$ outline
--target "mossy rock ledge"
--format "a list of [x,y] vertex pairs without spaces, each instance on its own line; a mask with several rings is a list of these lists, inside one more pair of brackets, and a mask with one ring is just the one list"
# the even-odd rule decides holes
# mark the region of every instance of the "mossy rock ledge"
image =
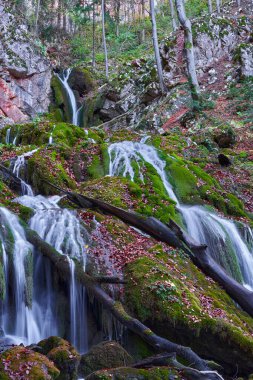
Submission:
[[[141,257],[125,266],[125,278],[129,279],[126,288],[125,301],[130,313],[151,328],[155,333],[179,344],[190,347],[202,357],[216,362],[224,368],[226,374],[232,375],[236,369],[241,376],[249,376],[253,371],[253,341],[252,337],[253,325],[252,319],[244,312],[238,308],[222,288],[206,276],[179,250],[164,253],[158,244],[154,258],[148,257]],[[155,252],[154,247],[151,252]]]

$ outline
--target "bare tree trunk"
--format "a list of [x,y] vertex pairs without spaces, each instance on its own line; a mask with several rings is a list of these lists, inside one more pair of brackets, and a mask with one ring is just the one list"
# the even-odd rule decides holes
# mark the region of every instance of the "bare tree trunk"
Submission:
[[176,31],[177,29],[177,25],[175,15],[173,0],[169,0],[170,4],[171,15],[172,19],[172,23],[173,31]]
[[102,28],[103,42],[103,46],[105,58],[105,67],[106,77],[107,79],[109,75],[108,60],[108,56],[106,40],[105,27],[105,0],[102,0]]
[[[141,3],[141,13],[142,21],[144,24],[145,20],[145,0],[142,0]],[[145,42],[145,28],[143,24],[143,27],[140,33],[140,42],[141,44]]]
[[213,0],[208,0],[208,5],[209,13],[211,14],[213,12],[212,1]]
[[150,9],[152,25],[152,31],[153,43],[157,68],[158,77],[162,94],[165,94],[167,91],[163,78],[163,72],[162,67],[160,54],[159,49],[157,33],[157,29],[156,22],[155,13],[154,0],[150,0]]
[[220,0],[216,0],[216,3],[217,13],[220,13]]
[[118,38],[119,34],[119,30],[120,16],[120,12],[121,0],[115,0],[116,2],[115,7],[115,11],[116,27],[116,35]]
[[38,21],[40,9],[40,0],[37,0],[36,8],[35,21],[35,35],[38,35]]
[[94,69],[96,65],[95,56],[95,1],[93,0],[93,8],[92,12],[93,12],[92,18],[93,16],[93,20],[92,37],[92,65]]
[[188,75],[191,91],[191,93],[193,100],[198,101],[200,92],[199,85],[196,72],[195,60],[194,55],[193,40],[191,24],[190,20],[186,16],[183,0],[175,0],[176,4],[177,12],[179,21],[184,31],[187,66]]

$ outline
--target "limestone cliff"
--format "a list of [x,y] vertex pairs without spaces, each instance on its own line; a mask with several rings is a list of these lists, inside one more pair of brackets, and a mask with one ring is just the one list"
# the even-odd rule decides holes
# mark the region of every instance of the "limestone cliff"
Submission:
[[7,8],[7,3],[2,0],[0,0],[0,127],[8,123],[15,123],[23,121],[35,116],[38,113],[42,113],[47,111],[49,103],[51,72],[50,63],[42,54],[39,48],[33,42],[34,38],[29,33],[26,26],[19,23]]

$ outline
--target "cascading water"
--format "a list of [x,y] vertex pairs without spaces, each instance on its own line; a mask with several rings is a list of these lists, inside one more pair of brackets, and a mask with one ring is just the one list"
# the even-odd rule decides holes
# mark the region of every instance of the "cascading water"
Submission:
[[[2,207],[0,213],[0,239],[2,243],[3,261],[5,281],[5,295],[1,304],[2,327],[6,338],[10,337],[17,343],[22,342],[26,344],[33,343],[52,335],[61,335],[61,322],[58,318],[57,308],[58,304],[57,299],[60,298],[54,288],[53,283],[54,279],[50,262],[46,259],[41,257],[26,240],[24,231],[16,217]],[[23,196],[19,197],[15,201],[34,210],[34,214],[30,221],[30,227],[34,230],[46,241],[61,253],[67,255],[69,260],[71,273],[69,294],[70,324],[70,333],[67,337],[81,353],[87,352],[86,309],[86,296],[84,287],[77,283],[75,276],[75,266],[74,259],[78,260],[85,268],[86,260],[86,247],[89,241],[89,235],[81,224],[75,212],[65,209],[61,209],[58,204],[62,197],[54,196],[47,198],[39,195],[35,196],[27,191],[28,186],[23,180],[22,186]],[[12,171],[18,176],[25,173],[25,158],[30,157],[34,152],[34,150],[16,159]],[[14,279],[9,276],[11,270],[10,257],[14,268]],[[13,254],[8,249],[12,240],[14,240]],[[5,235],[9,230],[11,235],[8,241]],[[12,289],[11,294],[8,289]],[[15,309],[12,308],[15,303]]]
[[[71,333],[69,339],[81,353],[87,351],[87,334],[85,329],[86,325],[86,300],[85,289],[75,281],[75,265],[73,259],[76,259],[85,266],[86,260],[86,247],[89,240],[89,236],[85,229],[81,226],[80,222],[75,213],[69,210],[60,208],[58,203],[62,197],[56,196],[46,198],[40,195],[33,197],[27,195],[16,199],[16,201],[35,210],[35,213],[31,219],[29,224],[32,230],[35,230],[40,236],[44,240],[54,247],[57,251],[68,256],[71,270],[70,289],[70,329]],[[50,275],[47,276],[50,280]],[[49,336],[50,334],[45,335]]]
[[78,109],[76,99],[73,91],[69,85],[68,81],[71,73],[71,69],[69,68],[63,72],[63,78],[58,74],[56,74],[66,92],[70,102],[71,111],[72,115],[72,124],[79,126],[79,117],[82,107],[82,106],[79,108]]
[[[2,207],[0,209],[0,217],[1,221],[0,236],[2,244],[3,258],[4,285],[2,283],[2,300],[0,301],[1,307],[1,326],[5,334],[6,338],[17,343],[26,343],[37,342],[41,338],[40,331],[45,322],[36,302],[32,303],[33,294],[31,281],[32,277],[32,264],[33,247],[27,242],[24,231],[17,217],[6,209]],[[8,286],[11,280],[12,286]]]
[[26,183],[21,177],[21,170],[25,169],[26,165],[26,159],[32,156],[37,150],[36,148],[35,150],[28,152],[20,156],[18,156],[14,163],[13,169],[13,173],[20,179],[21,183],[21,188],[23,196],[25,194],[26,194],[30,196],[33,196],[33,192],[31,186]]
[[6,144],[10,144],[10,138],[11,128],[8,128],[6,134],[5,142]]
[[[183,218],[188,232],[191,236],[201,243],[207,244],[210,255],[232,276],[236,279],[243,282],[246,287],[253,288],[253,256],[246,243],[241,236],[236,226],[233,222],[208,211],[204,207],[180,205],[179,201],[176,196],[168,180],[166,169],[166,163],[159,157],[155,148],[145,144],[143,139],[140,143],[126,141],[110,145],[108,151],[110,159],[109,176],[120,176],[129,177],[133,182],[136,177],[144,182],[145,178],[145,162],[150,164],[156,171],[160,177],[167,192],[170,198],[176,202],[177,207]],[[249,243],[252,247],[253,240]],[[135,166],[131,165],[134,161]],[[138,170],[135,169],[137,164]]]

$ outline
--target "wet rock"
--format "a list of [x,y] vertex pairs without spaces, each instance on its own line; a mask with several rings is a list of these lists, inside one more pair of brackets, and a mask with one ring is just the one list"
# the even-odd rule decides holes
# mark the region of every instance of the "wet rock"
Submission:
[[41,352],[54,362],[55,366],[60,370],[60,374],[58,378],[60,380],[75,380],[77,377],[77,372],[80,360],[80,356],[73,346],[65,340],[61,338],[53,336],[38,343],[38,345],[41,349]]
[[52,380],[58,378],[60,371],[56,367],[53,362],[49,360],[46,356],[42,355],[27,348],[26,347],[16,346],[4,352],[0,357],[0,379],[7,380],[15,379],[44,380]]
[[85,68],[74,68],[71,72],[69,79],[69,83],[72,89],[77,92],[81,96],[85,95],[93,89],[95,85],[93,78],[93,74],[87,69]]
[[116,342],[112,341],[107,341],[99,344],[95,346],[86,354],[82,355],[79,367],[79,375],[85,377],[93,372],[101,369],[110,368],[114,368],[128,365],[132,363],[133,361],[132,357],[127,353],[121,345]]

